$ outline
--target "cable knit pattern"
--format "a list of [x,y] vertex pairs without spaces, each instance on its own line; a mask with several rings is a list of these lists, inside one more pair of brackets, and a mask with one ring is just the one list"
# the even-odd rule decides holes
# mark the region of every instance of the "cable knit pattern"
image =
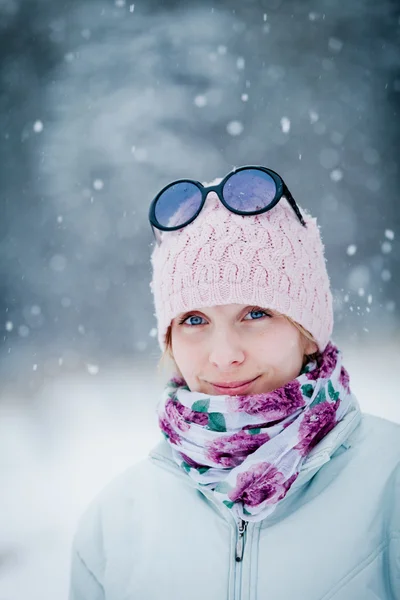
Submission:
[[163,233],[161,246],[156,246],[152,254],[153,278],[150,286],[153,294],[158,326],[158,339],[161,349],[165,349],[165,334],[171,322],[179,313],[204,307],[234,303],[254,305],[275,310],[289,316],[312,333],[318,344],[320,352],[324,350],[332,333],[333,323],[332,299],[322,243],[317,222],[301,208],[308,228],[301,225],[285,197],[271,210],[264,214],[253,216],[242,216],[229,212],[212,191],[208,196],[202,211],[195,221],[180,230]]

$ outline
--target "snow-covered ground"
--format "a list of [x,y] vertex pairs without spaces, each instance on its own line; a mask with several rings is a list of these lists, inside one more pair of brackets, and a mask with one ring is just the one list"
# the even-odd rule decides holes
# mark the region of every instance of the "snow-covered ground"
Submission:
[[[144,456],[160,437],[156,423],[155,406],[162,387],[161,374],[154,378],[154,369],[141,366],[123,367],[100,371],[95,375],[85,374],[60,378],[47,384],[33,397],[17,397],[10,393],[0,401],[0,598],[6,600],[66,600],[68,592],[70,546],[77,519],[91,498],[113,477]],[[352,385],[363,410],[400,423],[400,404],[397,381],[400,364],[400,344],[377,344],[367,346],[344,348],[345,360],[352,377]]]

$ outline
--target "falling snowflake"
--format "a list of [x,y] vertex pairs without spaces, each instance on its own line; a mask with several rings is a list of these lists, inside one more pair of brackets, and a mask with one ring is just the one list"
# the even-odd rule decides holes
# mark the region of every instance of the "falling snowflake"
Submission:
[[387,254],[389,254],[390,253],[392,249],[392,245],[390,242],[386,241],[382,243],[381,247],[382,253]]
[[350,244],[347,249],[347,253],[349,256],[353,256],[356,252],[357,250],[357,246],[353,244]]
[[54,271],[60,272],[64,270],[66,266],[67,262],[66,258],[64,256],[60,255],[55,255],[50,259],[49,264],[50,268]]
[[339,39],[334,37],[330,37],[328,43],[329,49],[335,52],[340,52],[343,46],[343,41],[342,41]]
[[207,105],[207,98],[203,95],[197,95],[194,100],[194,104],[198,107],[203,107]]
[[343,173],[341,169],[335,169],[331,172],[330,176],[332,180],[336,182],[340,181],[343,177]]
[[394,232],[392,230],[386,229],[385,232],[385,237],[390,240],[393,240],[394,238]]
[[103,189],[104,185],[104,183],[101,179],[97,179],[93,181],[93,187],[95,190],[99,190]]
[[99,366],[97,365],[91,364],[87,364],[87,369],[89,374],[94,375],[96,375],[99,371]]
[[280,121],[281,127],[283,133],[289,133],[291,125],[290,119],[286,117],[282,117]]
[[236,120],[229,122],[227,126],[227,131],[230,135],[234,136],[238,136],[242,133],[244,129],[243,124],[239,121],[234,121]]
[[43,131],[44,126],[42,121],[38,120],[33,124],[33,129],[35,133],[39,133]]

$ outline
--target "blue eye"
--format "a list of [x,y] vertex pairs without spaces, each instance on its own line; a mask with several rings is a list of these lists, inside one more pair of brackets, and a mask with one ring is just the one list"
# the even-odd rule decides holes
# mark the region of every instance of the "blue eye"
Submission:
[[[248,315],[258,315],[253,318],[249,319],[245,319],[248,320],[259,320],[262,316],[266,316],[270,317],[270,316],[266,311],[260,310],[253,310],[249,312]],[[247,315],[246,316],[247,318]]]
[[[186,323],[189,319],[196,319],[201,321],[202,317],[201,317],[197,315],[193,315],[189,316],[180,322],[180,324]],[[203,323],[199,322],[193,322],[193,320],[190,324],[189,322],[188,325],[197,326],[195,325],[200,325]]]

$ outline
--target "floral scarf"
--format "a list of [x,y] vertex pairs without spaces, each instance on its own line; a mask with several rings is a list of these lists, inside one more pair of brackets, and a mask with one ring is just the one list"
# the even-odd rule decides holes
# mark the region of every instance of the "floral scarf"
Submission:
[[244,520],[259,521],[274,511],[278,502],[283,499],[298,476],[301,466],[311,449],[351,411],[359,409],[357,401],[349,387],[349,376],[342,364],[342,355],[336,346],[329,342],[324,352],[314,361],[308,363],[297,378],[277,390],[263,394],[234,396],[212,395],[190,391],[182,378],[174,377],[168,383],[157,409],[160,427],[172,449],[174,460],[197,483],[212,490],[217,500],[231,509],[236,516]]

